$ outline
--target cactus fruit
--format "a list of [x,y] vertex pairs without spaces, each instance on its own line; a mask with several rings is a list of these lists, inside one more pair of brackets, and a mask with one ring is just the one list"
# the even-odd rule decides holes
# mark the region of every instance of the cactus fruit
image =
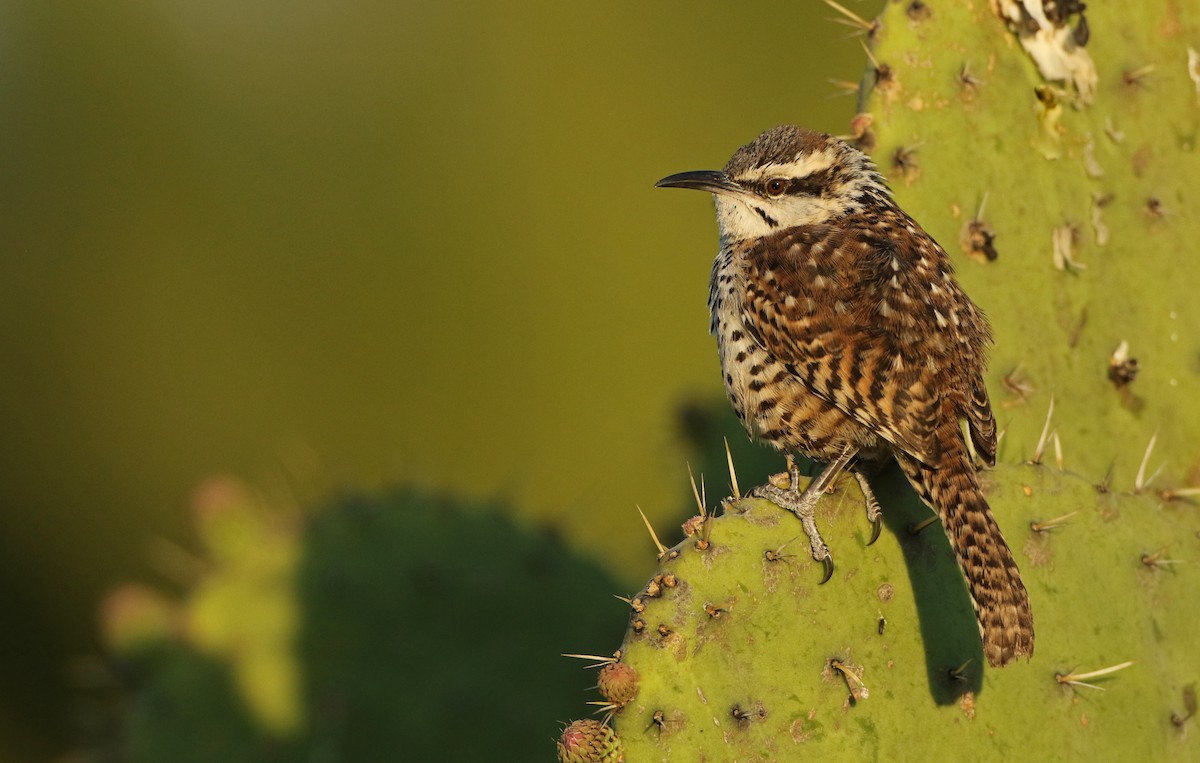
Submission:
[[563,731],[557,743],[559,763],[621,763],[624,759],[620,741],[610,727],[599,721],[591,719],[573,721]]
[[1200,664],[1193,613],[1200,607],[1200,522],[1194,501],[1200,481],[1200,407],[1193,392],[1200,378],[1200,260],[1193,256],[1200,220],[1195,214],[1200,130],[1200,9],[1192,2],[1150,2],[1133,14],[1120,5],[1001,0],[941,3],[889,2],[878,22],[855,21],[869,39],[870,62],[851,136],[890,178],[897,200],[952,253],[961,283],[988,313],[997,337],[988,381],[1003,435],[997,467],[981,474],[989,501],[1020,564],[1038,619],[1038,652],[1002,671],[985,669],[968,598],[943,533],[893,468],[876,480],[887,529],[872,547],[858,489],[848,480],[818,505],[817,517],[839,563],[833,579],[821,587],[797,521],[767,502],[734,498],[721,515],[688,521],[684,542],[662,550],[656,577],[674,576],[673,589],[649,586],[636,598],[619,656],[640,675],[639,695],[612,716],[629,761],[872,759],[1067,760],[1200,759],[1194,716]]
[[636,698],[639,687],[639,677],[637,671],[629,663],[613,662],[604,666],[599,673],[597,687],[601,695],[611,708],[620,709]]

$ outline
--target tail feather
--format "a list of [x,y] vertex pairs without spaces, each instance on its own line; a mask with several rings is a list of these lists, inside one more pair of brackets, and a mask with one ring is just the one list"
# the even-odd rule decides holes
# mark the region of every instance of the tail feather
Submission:
[[966,579],[979,625],[985,655],[990,666],[1002,666],[1018,657],[1032,655],[1034,644],[1033,620],[1027,592],[1012,553],[983,495],[976,472],[966,452],[963,440],[956,430],[953,436],[947,436],[936,469],[902,455],[898,458],[904,471],[920,495],[939,515],[959,565]]
[[968,430],[978,456],[989,466],[994,466],[996,462],[997,438],[996,422],[992,412],[986,388],[981,379],[977,379],[965,411],[968,424]]

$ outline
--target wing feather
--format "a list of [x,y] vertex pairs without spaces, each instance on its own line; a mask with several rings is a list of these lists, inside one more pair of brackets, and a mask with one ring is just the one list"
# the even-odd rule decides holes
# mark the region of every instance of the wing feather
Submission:
[[787,230],[748,249],[742,318],[759,344],[780,361],[809,389],[914,458],[936,465],[939,450],[936,430],[947,415],[967,418],[977,450],[989,461],[994,460],[995,426],[982,377],[984,352],[991,332],[983,315],[952,278],[948,257],[938,244],[897,207],[884,214],[850,216],[833,225],[803,226]]

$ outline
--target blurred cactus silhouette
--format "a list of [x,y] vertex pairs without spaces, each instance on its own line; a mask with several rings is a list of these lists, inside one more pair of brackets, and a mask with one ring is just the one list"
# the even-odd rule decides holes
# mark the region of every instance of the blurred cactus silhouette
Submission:
[[307,517],[269,506],[237,484],[222,480],[202,493],[196,514],[205,549],[202,572],[187,595],[175,604],[143,588],[119,588],[109,599],[102,628],[131,693],[120,736],[121,758],[132,761],[534,760],[543,754],[559,723],[582,698],[589,679],[559,653],[600,640],[614,640],[622,629],[611,594],[619,585],[595,563],[581,558],[550,533],[513,522],[498,505],[475,505],[412,490],[340,499]]

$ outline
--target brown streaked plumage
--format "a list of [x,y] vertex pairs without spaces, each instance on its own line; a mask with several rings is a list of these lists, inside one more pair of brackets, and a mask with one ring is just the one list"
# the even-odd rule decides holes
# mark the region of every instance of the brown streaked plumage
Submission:
[[833,136],[782,125],[738,150],[723,171],[682,173],[661,180],[659,186],[702,189],[714,194],[722,244],[712,271],[709,300],[727,394],[748,432],[783,452],[797,452],[830,464],[802,493],[765,486],[758,491],[799,514],[808,533],[814,557],[833,569],[829,552],[816,529],[812,510],[823,490],[847,467],[858,476],[870,505],[874,500],[864,476],[865,465],[894,456],[922,499],[938,513],[969,586],[989,664],[1000,665],[1033,652],[1032,614],[1018,568],[984,497],[959,422],[965,419],[974,450],[990,465],[995,461],[996,428],[983,378],[991,332],[985,316],[956,283],[946,252],[894,202],[882,178],[865,155]]

